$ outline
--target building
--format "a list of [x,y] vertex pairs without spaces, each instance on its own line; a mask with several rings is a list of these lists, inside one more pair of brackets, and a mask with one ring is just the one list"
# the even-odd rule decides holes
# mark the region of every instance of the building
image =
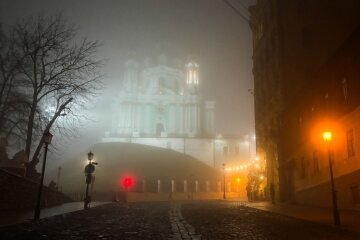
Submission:
[[185,67],[185,71],[168,64],[166,56],[160,56],[158,64],[142,67],[139,63],[134,60],[130,60],[125,63],[124,76],[121,87],[112,107],[114,113],[112,121],[112,128],[110,132],[111,136],[172,137],[189,137],[210,136],[214,136],[214,102],[209,101],[203,102],[199,93],[199,65],[193,61],[188,62]]
[[[360,206],[360,141],[359,135],[360,123],[360,97],[358,93],[360,89],[360,25],[353,33],[336,51],[314,76],[312,86],[299,92],[297,101],[292,104],[292,108],[285,109],[282,118],[284,122],[283,127],[286,131],[281,132],[279,140],[283,150],[282,154],[287,160],[286,171],[282,174],[289,198],[297,202],[322,206],[331,206],[329,175],[329,155],[327,151],[331,151],[331,158],[333,162],[333,169],[335,180],[335,185],[338,197],[339,206],[343,208],[355,209]],[[322,132],[331,130],[333,134],[332,144],[328,146],[322,140]]]
[[321,88],[316,77],[315,77],[351,35],[360,23],[360,17],[358,13],[360,9],[360,2],[356,0],[348,0],[344,1],[338,0],[319,1],[299,0],[290,1],[284,0],[258,0],[256,5],[250,8],[251,16],[250,26],[253,32],[254,91],[255,101],[255,125],[257,141],[257,151],[267,161],[267,177],[269,183],[274,183],[277,200],[288,201],[296,199],[295,195],[299,191],[294,184],[294,174],[291,170],[293,166],[291,156],[300,151],[301,147],[288,139],[290,133],[296,140],[298,132],[288,127],[289,121],[288,117],[292,116],[292,121],[303,123],[304,119],[299,113],[299,102],[309,101],[308,91]]
[[192,61],[182,64],[177,60],[170,61],[166,56],[160,55],[157,60],[147,59],[143,62],[132,60],[125,62],[122,84],[112,105],[112,121],[111,125],[101,142],[128,142],[170,149],[192,156],[211,166],[220,168],[224,162],[228,163],[242,161],[247,161],[254,156],[255,147],[254,142],[242,137],[228,137],[215,134],[214,123],[214,116],[215,101],[204,101],[201,96],[200,87],[201,83],[199,63]]

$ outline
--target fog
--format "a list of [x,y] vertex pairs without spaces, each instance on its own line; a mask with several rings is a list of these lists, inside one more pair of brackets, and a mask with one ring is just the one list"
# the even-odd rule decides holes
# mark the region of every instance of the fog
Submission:
[[[99,57],[106,59],[106,64],[102,70],[105,76],[103,80],[104,88],[89,107],[86,113],[91,121],[85,120],[79,128],[78,139],[69,139],[66,144],[60,145],[59,152],[67,152],[58,156],[52,155],[47,167],[52,168],[59,166],[67,157],[83,151],[88,151],[104,134],[109,123],[109,107],[113,98],[119,89],[124,62],[132,57],[142,62],[146,57],[155,58],[161,54],[166,54],[171,58],[177,58],[185,61],[190,58],[196,59],[200,66],[200,87],[203,99],[216,101],[215,114],[215,131],[222,134],[241,135],[254,133],[254,122],[253,95],[248,90],[253,88],[252,65],[252,52],[251,31],[248,23],[238,15],[221,0],[142,0],[114,1],[64,0],[60,1],[38,0],[2,0],[0,4],[0,19],[3,24],[12,24],[18,19],[37,13],[54,14],[60,11],[69,22],[79,27],[79,36],[88,36],[89,39],[98,40],[102,45],[98,53]],[[242,6],[233,1],[235,5],[245,16],[249,15]],[[248,6],[254,2],[253,0],[242,0],[243,5]]]

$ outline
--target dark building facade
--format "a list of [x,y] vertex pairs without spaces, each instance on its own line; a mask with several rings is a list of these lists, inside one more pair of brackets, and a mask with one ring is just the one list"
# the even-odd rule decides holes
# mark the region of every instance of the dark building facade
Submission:
[[[314,162],[310,163],[310,156],[316,159],[317,149],[306,149],[311,143],[311,131],[319,122],[319,116],[338,120],[353,111],[360,104],[353,93],[350,101],[350,91],[360,90],[356,83],[356,77],[347,77],[352,74],[356,76],[357,58],[349,49],[353,49],[356,44],[356,32],[360,22],[360,1],[354,0],[320,0],[316,1],[304,0],[258,0],[257,4],[250,8],[251,16],[250,25],[253,31],[253,50],[255,98],[255,123],[257,142],[257,152],[267,160],[267,182],[275,184],[275,190],[278,200],[286,201],[291,200],[299,201],[299,196],[306,196],[305,192],[327,182],[328,175],[324,175],[316,180],[309,180],[311,174],[317,166]],[[344,102],[339,91],[343,93],[345,87],[349,98]],[[345,63],[348,74],[339,71]],[[340,171],[336,176],[340,177],[349,173]],[[306,202],[306,197],[302,197],[300,202]]]

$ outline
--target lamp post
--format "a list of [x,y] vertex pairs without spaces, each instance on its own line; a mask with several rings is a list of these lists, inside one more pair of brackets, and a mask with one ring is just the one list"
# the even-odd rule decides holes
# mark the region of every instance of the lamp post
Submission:
[[89,186],[91,183],[92,178],[92,174],[95,170],[95,166],[93,166],[99,164],[95,162],[92,162],[94,155],[91,151],[88,154],[88,158],[89,162],[86,166],[85,168],[86,180],[86,190],[84,202],[84,209],[87,209],[90,202],[89,190]]
[[330,176],[331,184],[332,196],[333,208],[333,212],[334,224],[336,225],[340,225],[340,218],[337,203],[337,198],[336,193],[333,176],[333,169],[331,156],[330,143],[332,139],[332,132],[328,131],[324,131],[326,132],[323,132],[323,138],[326,144],[327,144],[328,156],[329,164]]
[[42,193],[43,183],[45,170],[47,153],[48,149],[48,146],[51,142],[53,135],[48,131],[43,134],[43,140],[45,144],[45,149],[43,161],[41,176],[38,192],[37,201],[34,213],[34,219],[37,220],[40,218],[41,199]]
[[225,201],[226,197],[226,189],[225,174],[225,168],[226,164],[224,163],[222,164],[223,168],[223,198]]

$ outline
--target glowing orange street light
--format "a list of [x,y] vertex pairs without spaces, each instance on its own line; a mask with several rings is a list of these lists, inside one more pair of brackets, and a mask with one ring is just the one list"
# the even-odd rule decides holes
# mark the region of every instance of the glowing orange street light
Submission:
[[326,132],[323,132],[323,138],[325,142],[330,142],[332,139],[332,132],[328,131],[324,131]]
[[[340,218],[337,204],[337,200],[335,187],[334,182],[333,175],[332,158],[331,160],[332,155],[331,152],[330,145],[327,145],[328,150],[329,168],[330,172],[331,188],[332,192],[333,210],[334,224],[336,225],[340,225]],[[324,131],[323,134],[323,138],[326,143],[330,143],[332,139],[332,132],[330,131]]]
[[237,192],[239,192],[239,184],[241,180],[239,176],[236,180],[237,182]]

